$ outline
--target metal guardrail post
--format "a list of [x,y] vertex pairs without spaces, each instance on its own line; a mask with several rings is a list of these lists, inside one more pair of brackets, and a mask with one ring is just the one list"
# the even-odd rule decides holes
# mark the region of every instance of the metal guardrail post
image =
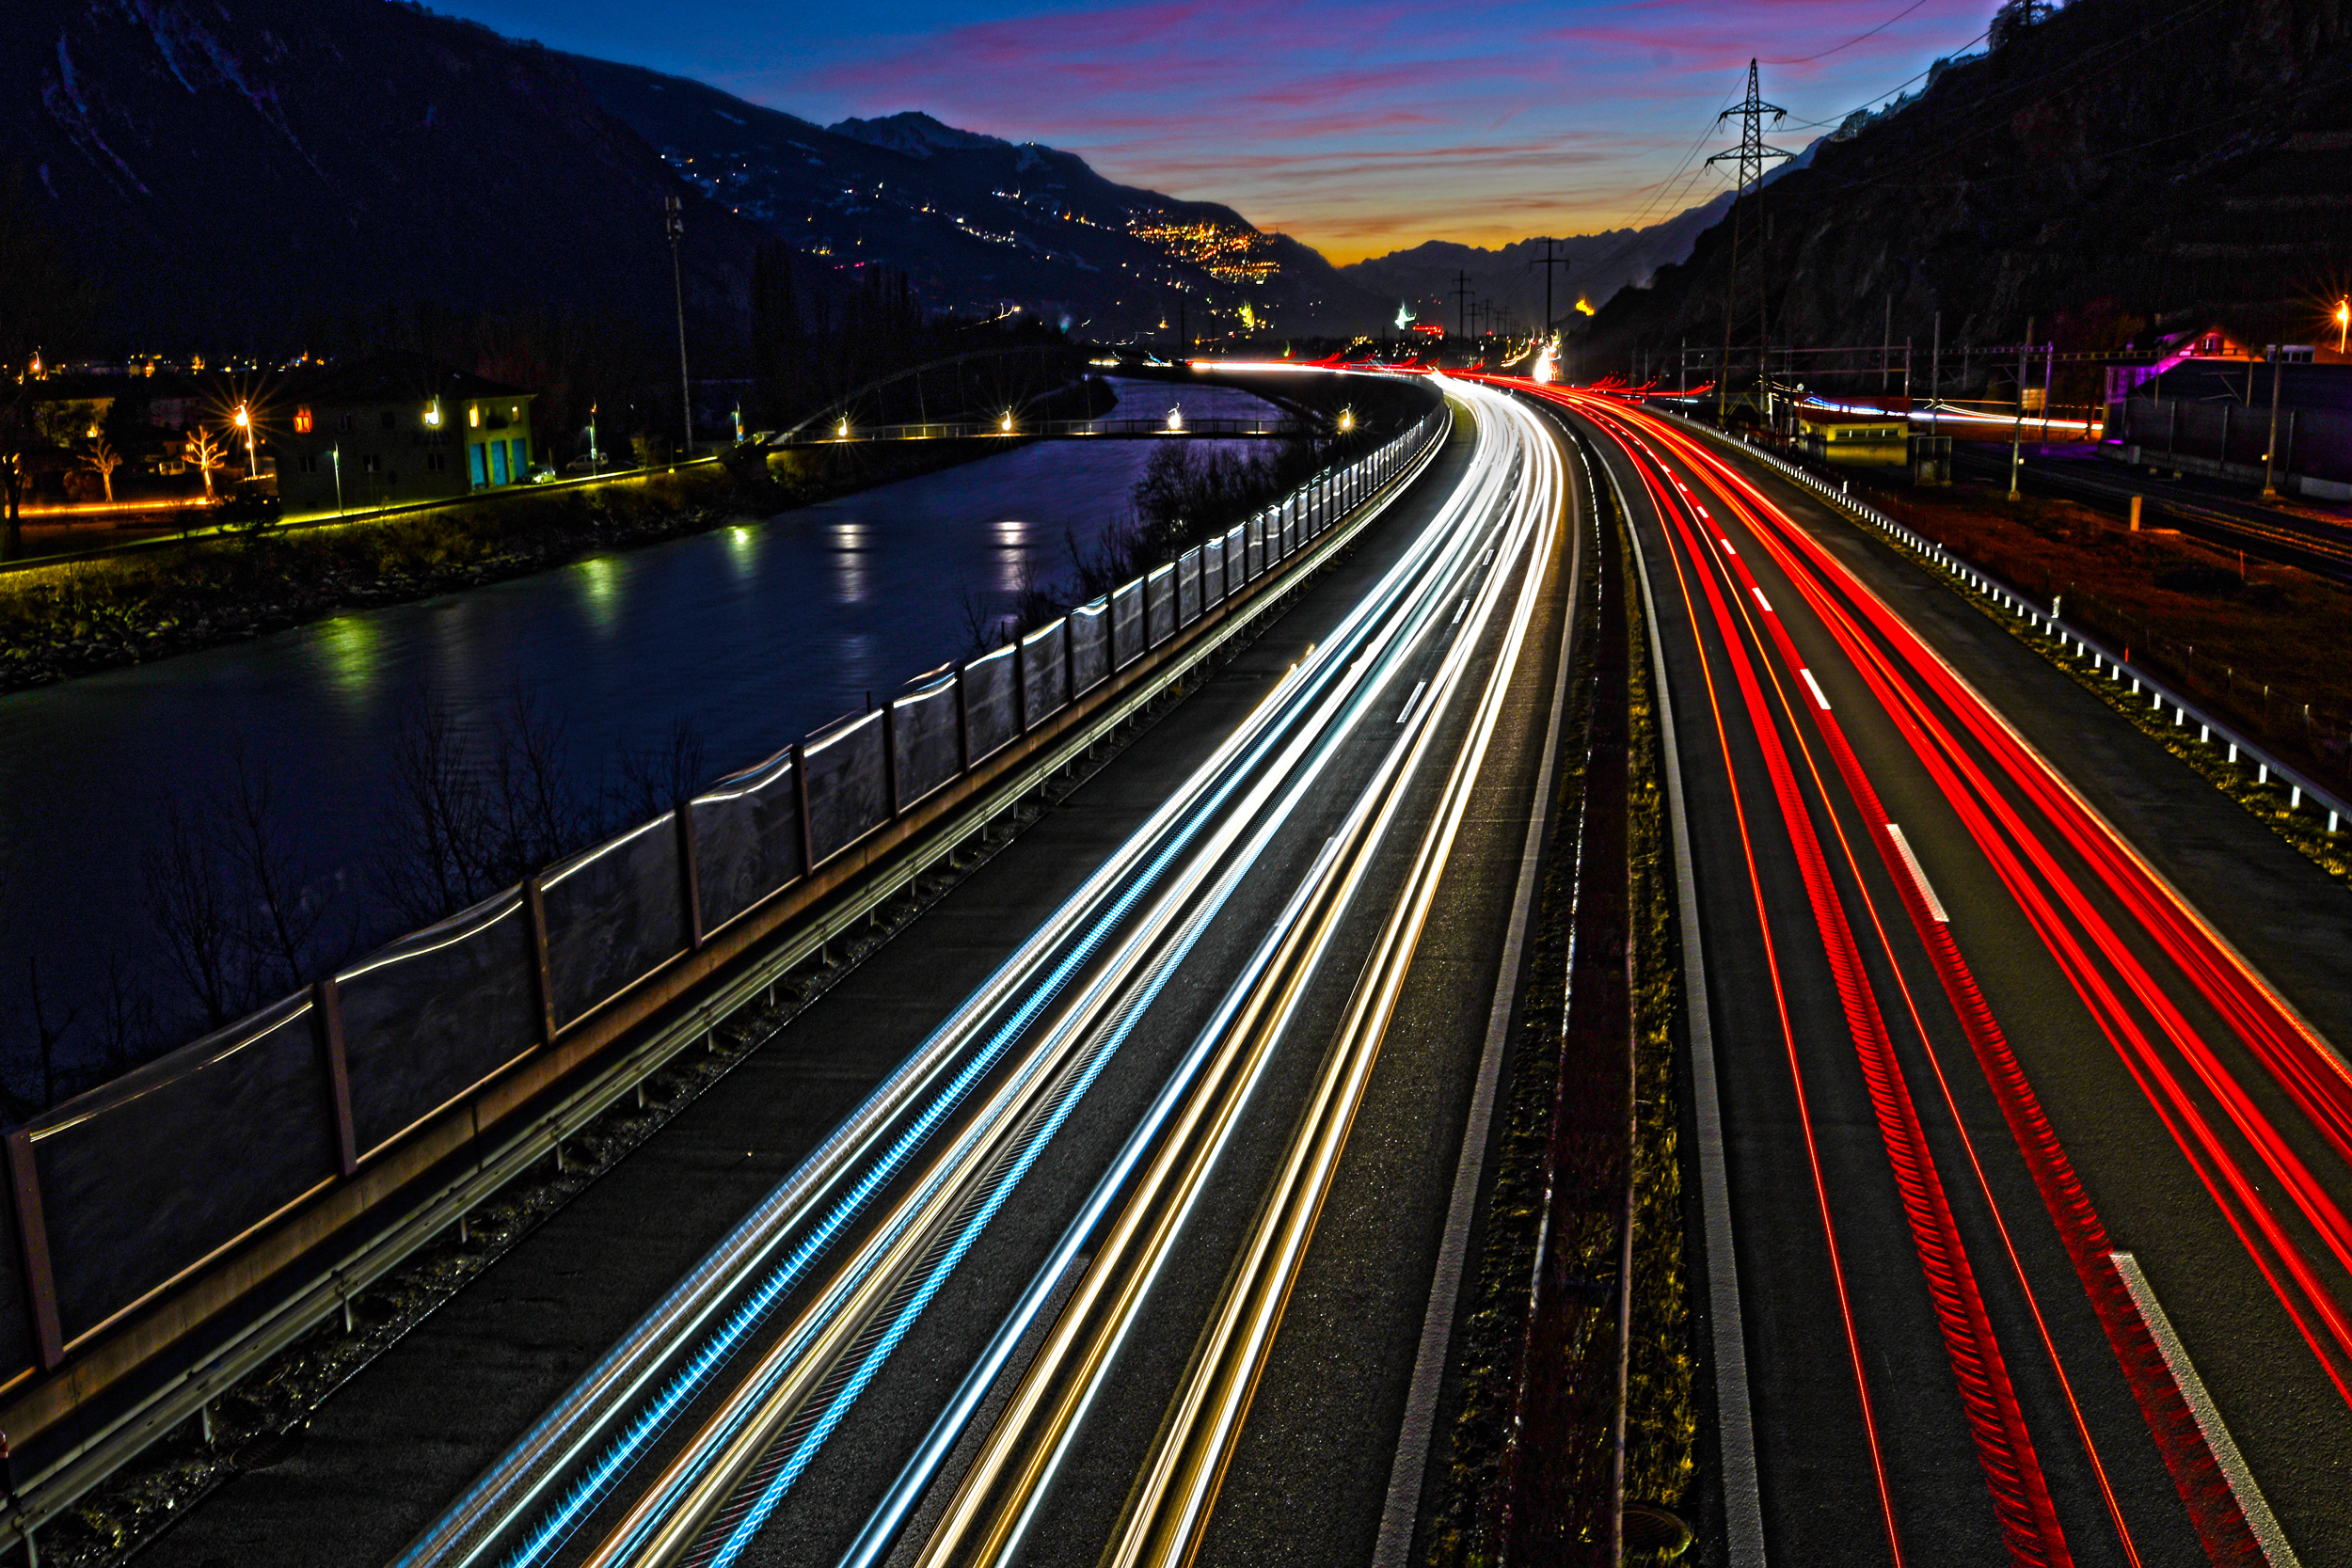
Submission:
[[37,1351],[42,1370],[55,1370],[64,1359],[63,1339],[42,1202],[29,1132],[21,1128],[7,1134],[8,1169],[28,1303],[31,1307]]
[[538,872],[525,879],[523,890],[531,951],[532,968],[538,1008],[542,1045],[552,1044],[557,1033],[544,895]]
[[681,890],[690,951],[700,951],[706,940],[700,898],[698,863],[692,824],[692,800],[691,796],[679,800],[674,812],[679,859]]
[[329,1089],[329,1105],[341,1175],[349,1178],[358,1168],[355,1123],[338,983],[331,974],[312,985],[314,1026]]

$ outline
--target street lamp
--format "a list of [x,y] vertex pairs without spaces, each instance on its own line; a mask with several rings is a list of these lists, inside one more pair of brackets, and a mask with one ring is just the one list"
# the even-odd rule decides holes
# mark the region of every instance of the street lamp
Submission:
[[344,511],[343,496],[340,469],[340,442],[330,447],[330,458],[333,469],[337,499],[337,512],[340,516]]
[[1009,435],[1013,432],[1013,417],[1011,412],[1008,410],[1003,415],[1000,421],[1000,432]]
[[248,479],[258,479],[258,453],[254,422],[247,405],[242,403],[236,406],[232,417],[234,424],[244,433],[248,444]]
[[2334,319],[2339,327],[2339,354],[2346,352],[2347,326],[2352,326],[2352,300],[2341,300],[2334,313]]

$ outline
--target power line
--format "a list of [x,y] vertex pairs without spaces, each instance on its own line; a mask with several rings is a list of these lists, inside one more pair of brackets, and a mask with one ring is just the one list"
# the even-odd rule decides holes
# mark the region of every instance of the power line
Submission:
[[1790,65],[1812,62],[1843,51],[1878,34],[1926,4],[1926,0],[1912,0],[1911,4],[1880,24],[1842,43],[1815,55],[1792,59],[1775,60],[1775,65]]

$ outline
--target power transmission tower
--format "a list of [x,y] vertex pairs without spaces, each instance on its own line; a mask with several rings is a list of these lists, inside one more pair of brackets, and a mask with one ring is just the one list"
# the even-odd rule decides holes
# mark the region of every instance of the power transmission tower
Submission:
[[[1745,98],[1740,104],[1719,115],[1718,123],[1738,117],[1742,130],[1739,147],[1711,155],[1708,164],[1736,161],[1738,172],[1733,209],[1734,231],[1730,273],[1726,287],[1726,311],[1724,356],[1718,384],[1718,424],[1726,424],[1729,362],[1737,304],[1742,234],[1748,215],[1745,198],[1753,191],[1760,194],[1763,166],[1766,159],[1785,159],[1794,155],[1767,146],[1762,139],[1762,117],[1769,112],[1777,123],[1788,111],[1760,100],[1757,62],[1751,58]],[[1759,343],[1766,282],[1758,280]],[[1759,375],[1764,365],[1759,356]]]
[[1469,318],[1468,297],[1470,292],[1466,271],[1457,270],[1456,285],[1452,293],[1457,299],[1458,324],[1461,336],[1469,337],[1468,322]]
[[1528,264],[1531,268],[1540,266],[1545,269],[1546,284],[1546,302],[1541,332],[1547,336],[1552,331],[1554,321],[1552,282],[1554,268],[1567,268],[1570,264],[1568,257],[1554,254],[1553,247],[1560,242],[1547,237],[1543,242],[1547,248],[1544,256],[1531,261]]

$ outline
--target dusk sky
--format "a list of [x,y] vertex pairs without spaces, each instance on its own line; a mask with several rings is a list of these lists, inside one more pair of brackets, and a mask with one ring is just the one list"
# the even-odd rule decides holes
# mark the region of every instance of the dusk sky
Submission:
[[1075,150],[1110,177],[1183,197],[1229,202],[1260,227],[1282,229],[1343,262],[1438,238],[1482,244],[1653,222],[1722,189],[1727,178],[1697,162],[1730,140],[1709,124],[1739,94],[1751,55],[1762,60],[1764,95],[1791,112],[1771,139],[1793,152],[1853,108],[1873,104],[1982,32],[1994,0],[1460,0],[1445,5],[1325,0],[1142,0],[1104,6],[981,0],[774,6],[741,0],[443,0],[443,6],[512,36],[697,78],[818,122],[919,108],[961,128]]

